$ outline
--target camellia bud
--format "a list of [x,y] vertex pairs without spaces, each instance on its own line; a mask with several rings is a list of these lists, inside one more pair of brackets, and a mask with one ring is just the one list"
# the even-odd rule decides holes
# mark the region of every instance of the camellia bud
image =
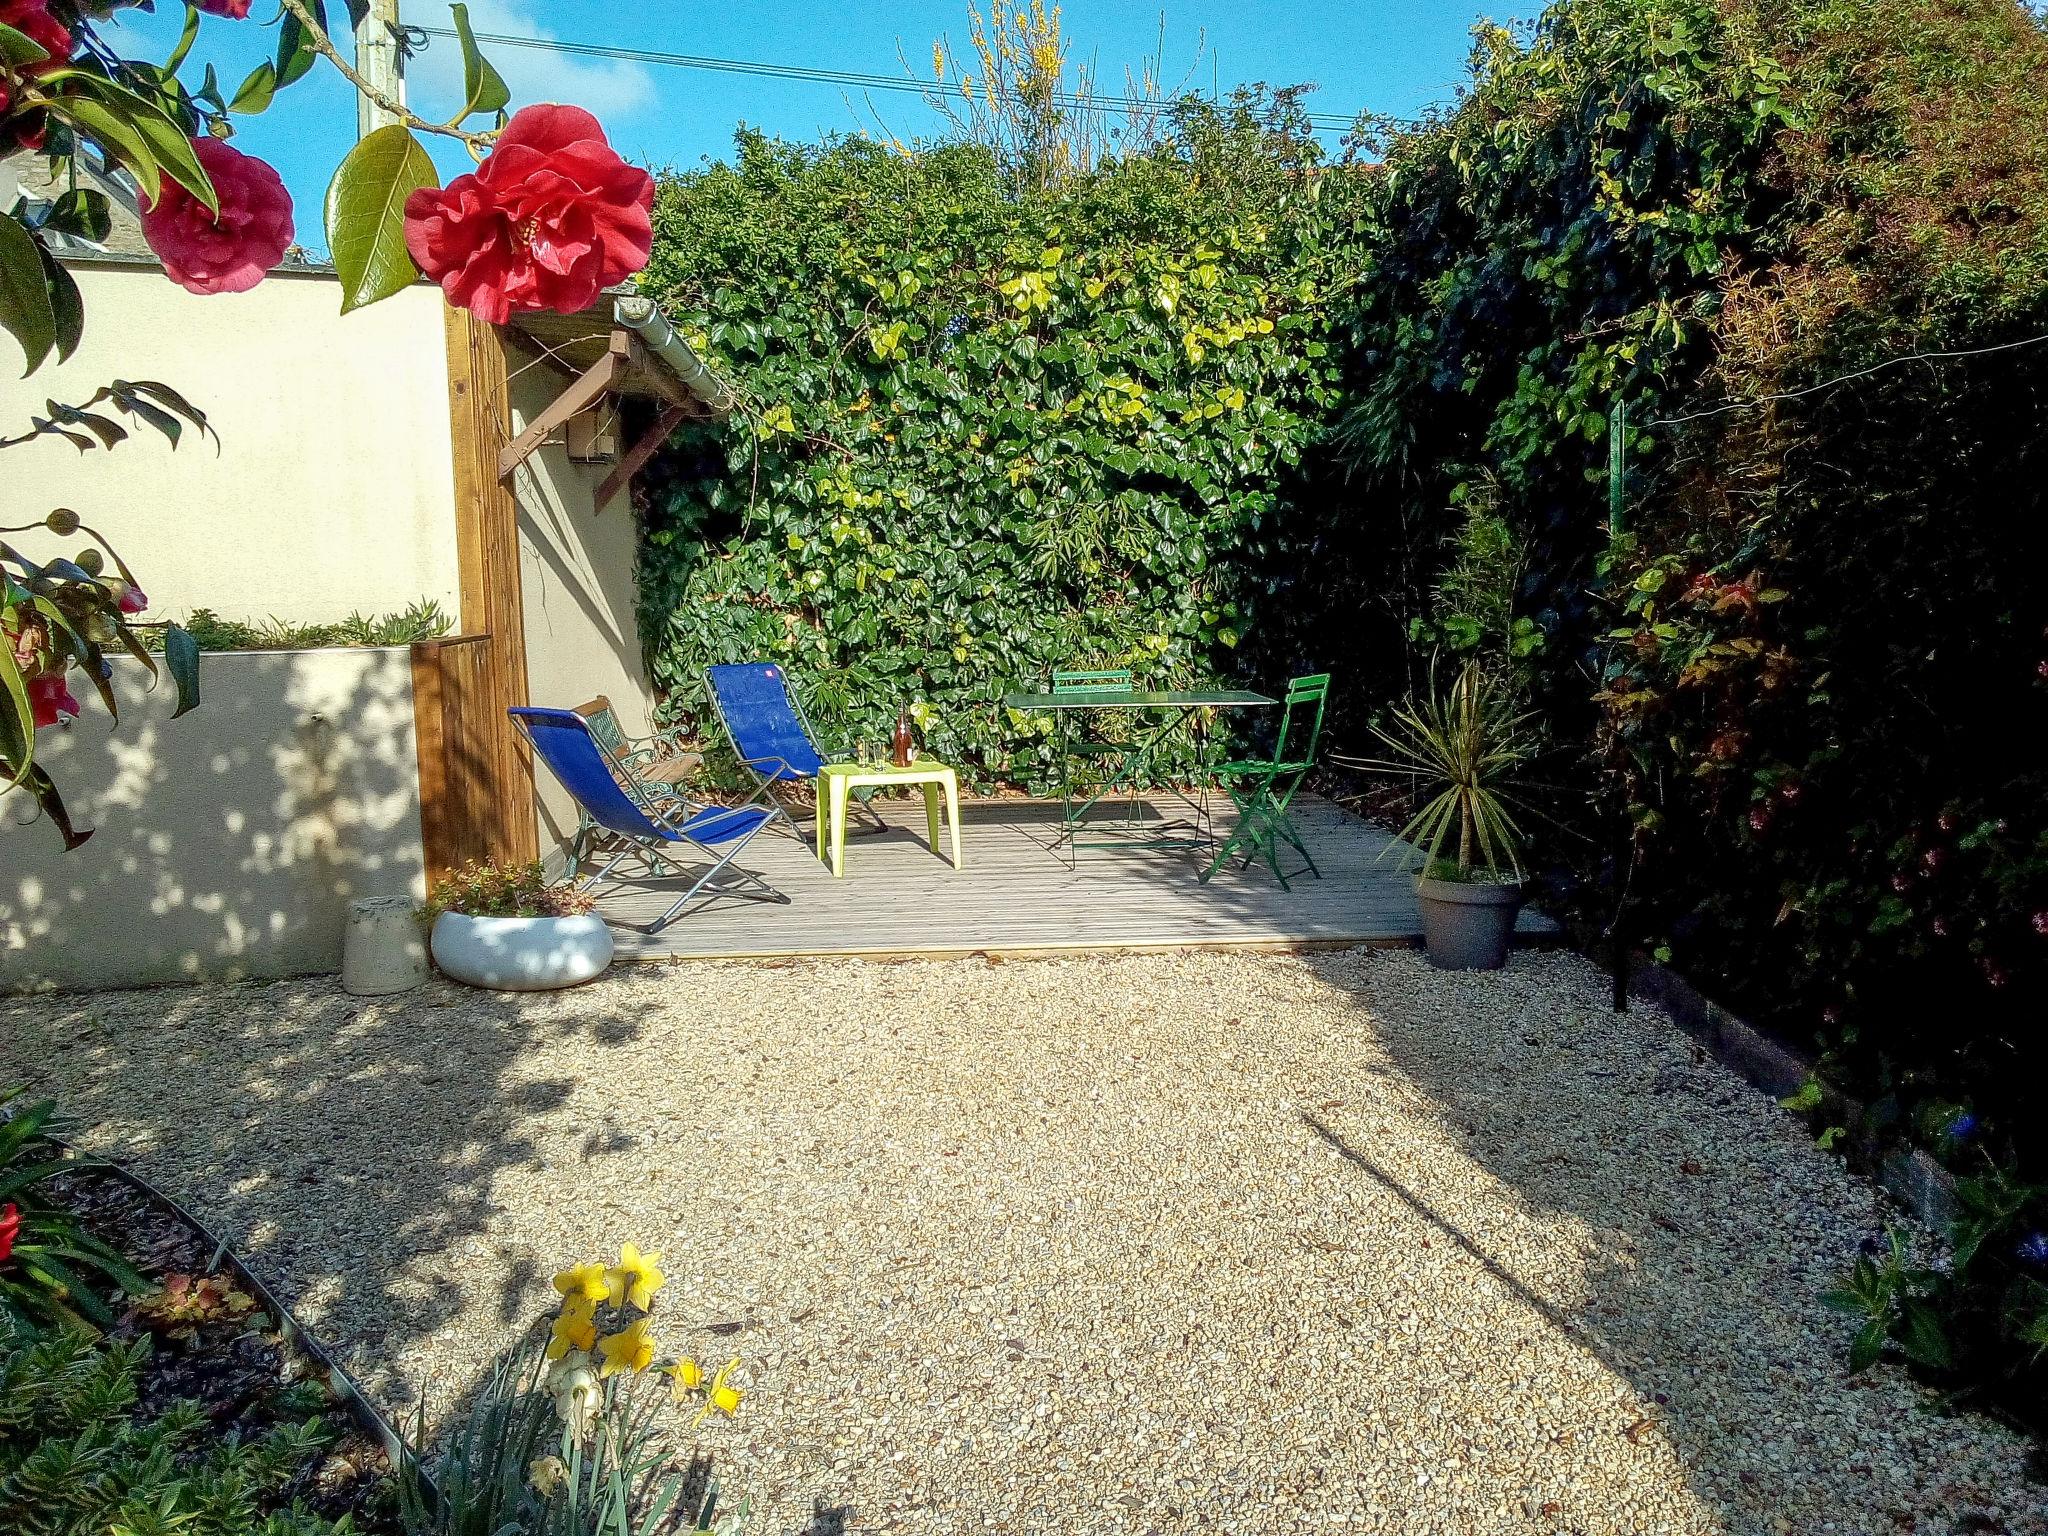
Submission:
[[68,537],[76,533],[82,524],[77,512],[67,508],[59,508],[51,511],[45,519],[46,527],[52,532],[60,536]]
[[74,563],[91,575],[97,576],[104,567],[104,558],[98,549],[89,547],[78,552]]

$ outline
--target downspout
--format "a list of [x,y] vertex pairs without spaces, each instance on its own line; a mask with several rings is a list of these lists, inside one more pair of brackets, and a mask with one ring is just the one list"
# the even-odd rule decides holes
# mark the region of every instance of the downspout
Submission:
[[735,402],[727,386],[676,332],[653,300],[641,294],[623,295],[615,299],[614,314],[616,323],[630,330],[674,373],[680,383],[717,415],[729,413]]

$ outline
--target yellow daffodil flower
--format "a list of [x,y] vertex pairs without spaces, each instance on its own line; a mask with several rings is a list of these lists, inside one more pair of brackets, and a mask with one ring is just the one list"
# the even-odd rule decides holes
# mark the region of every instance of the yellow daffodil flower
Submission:
[[701,1365],[692,1358],[686,1357],[677,1360],[668,1369],[667,1374],[671,1377],[672,1391],[675,1401],[679,1404],[703,1387],[705,1378]]
[[609,1270],[605,1277],[608,1297],[613,1306],[631,1305],[644,1311],[649,1308],[653,1297],[665,1284],[665,1278],[658,1267],[661,1257],[659,1253],[642,1254],[633,1243],[622,1244],[618,1265]]
[[553,1287],[567,1299],[593,1302],[605,1300],[609,1294],[608,1271],[602,1263],[592,1262],[574,1266],[553,1276]]
[[655,1344],[650,1335],[650,1319],[641,1316],[620,1332],[605,1337],[598,1342],[598,1350],[602,1360],[599,1372],[600,1379],[609,1377],[621,1371],[645,1371],[652,1362]]
[[743,1400],[743,1391],[729,1384],[729,1377],[741,1362],[736,1357],[722,1366],[710,1382],[704,1405],[694,1422],[701,1425],[714,1410],[730,1417],[735,1415]]
[[596,1326],[594,1318],[594,1302],[570,1296],[565,1302],[553,1323],[550,1340],[546,1352],[547,1360],[559,1360],[571,1351],[587,1351],[594,1346],[596,1339]]

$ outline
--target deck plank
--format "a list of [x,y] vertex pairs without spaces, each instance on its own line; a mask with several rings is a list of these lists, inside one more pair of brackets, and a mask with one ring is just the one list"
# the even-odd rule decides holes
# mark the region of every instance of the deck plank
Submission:
[[[1196,878],[1208,859],[1186,850],[1083,849],[1074,868],[1046,846],[1059,819],[1057,803],[1012,800],[971,802],[962,806],[963,870],[956,872],[926,846],[922,804],[909,798],[878,802],[889,830],[848,838],[844,879],[835,879],[805,845],[771,832],[751,842],[738,861],[792,898],[786,906],[726,896],[701,902],[656,934],[642,931],[683,888],[675,882],[635,882],[606,896],[598,909],[614,928],[621,960],[855,956],[876,957],[1219,947],[1245,948],[1415,944],[1421,936],[1408,859],[1386,854],[1389,834],[1326,800],[1304,796],[1296,802],[1296,819],[1324,877],[1302,876],[1283,892],[1265,867],[1228,870],[1204,886]],[[1524,932],[1538,936],[1550,926],[1525,916]],[[1150,814],[1172,816],[1173,803],[1152,802]]]

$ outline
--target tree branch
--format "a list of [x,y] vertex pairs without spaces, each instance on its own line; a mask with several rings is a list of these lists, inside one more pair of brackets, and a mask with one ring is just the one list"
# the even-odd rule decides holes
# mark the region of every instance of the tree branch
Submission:
[[281,0],[282,6],[298,20],[315,52],[325,57],[361,95],[411,129],[456,138],[465,144],[473,154],[481,154],[496,137],[495,132],[472,133],[454,125],[437,123],[424,119],[370,83],[342,56],[325,30],[310,12],[303,0]]

